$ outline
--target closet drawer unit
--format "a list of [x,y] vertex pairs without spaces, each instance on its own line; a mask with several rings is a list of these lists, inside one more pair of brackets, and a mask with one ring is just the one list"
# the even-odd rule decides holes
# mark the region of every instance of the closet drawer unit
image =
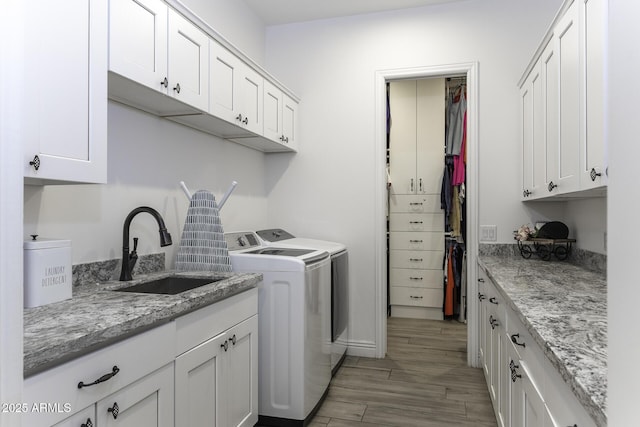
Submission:
[[390,216],[390,221],[389,228],[391,232],[416,231],[424,231],[444,233],[444,215],[441,213],[392,213]]
[[389,247],[392,250],[396,249],[400,250],[443,251],[444,245],[444,234],[440,232],[396,232],[390,234]]
[[443,285],[444,275],[442,270],[427,270],[390,268],[390,286],[401,286],[425,288],[442,289]]
[[390,213],[433,213],[442,212],[440,205],[440,194],[436,195],[392,195],[390,198]]
[[423,251],[401,250],[390,250],[390,268],[397,268],[420,269],[438,269],[442,270],[443,268],[444,251]]
[[444,294],[442,289],[432,289],[408,287],[390,286],[390,303],[394,305],[429,307],[442,307]]

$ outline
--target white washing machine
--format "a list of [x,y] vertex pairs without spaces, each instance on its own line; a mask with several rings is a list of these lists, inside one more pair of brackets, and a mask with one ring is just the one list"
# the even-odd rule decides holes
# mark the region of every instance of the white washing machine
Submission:
[[272,246],[299,248],[309,248],[328,251],[331,257],[332,270],[331,277],[331,350],[332,354],[331,361],[332,373],[335,374],[343,361],[348,347],[348,327],[349,297],[348,280],[349,272],[347,247],[341,243],[312,239],[296,237],[282,229],[275,228],[262,230],[256,232],[265,244]]
[[259,330],[259,346],[258,350],[259,366],[259,426],[304,426],[312,418],[326,394],[331,377],[331,353],[324,344],[331,323],[329,318],[331,262],[328,252],[314,249],[292,248],[282,248],[264,245],[254,232],[234,232],[225,234],[233,271],[238,272],[257,272],[263,274],[263,282],[258,286],[259,300],[258,312]]

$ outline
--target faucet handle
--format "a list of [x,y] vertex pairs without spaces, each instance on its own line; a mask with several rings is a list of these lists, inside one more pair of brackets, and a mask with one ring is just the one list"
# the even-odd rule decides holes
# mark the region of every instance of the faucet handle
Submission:
[[138,257],[137,253],[138,237],[133,237],[134,245],[133,249],[129,255],[128,257],[129,259],[129,272],[131,272],[132,273],[135,266],[137,262]]

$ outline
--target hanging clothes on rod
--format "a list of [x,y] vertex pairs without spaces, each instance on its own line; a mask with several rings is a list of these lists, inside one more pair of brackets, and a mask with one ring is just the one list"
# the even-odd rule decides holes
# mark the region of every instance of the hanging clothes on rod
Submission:
[[461,85],[449,92],[447,103],[447,124],[448,122],[446,137],[446,154],[451,155],[460,155],[464,129],[464,118],[466,114],[466,91],[465,86]]
[[446,276],[445,280],[444,305],[444,314],[445,318],[458,318],[459,321],[463,316],[466,310],[465,306],[466,292],[466,252],[464,244],[459,242],[455,238],[449,237],[446,240],[446,251],[445,268]]
[[456,319],[462,322],[466,321],[466,251],[465,247],[466,229],[466,208],[465,203],[466,197],[466,161],[467,139],[466,127],[467,115],[466,85],[463,78],[461,82],[448,80],[446,99],[447,110],[445,116],[446,120],[445,157],[441,194],[441,206],[445,211],[445,229],[448,234],[445,239],[444,290],[443,313],[445,319]]

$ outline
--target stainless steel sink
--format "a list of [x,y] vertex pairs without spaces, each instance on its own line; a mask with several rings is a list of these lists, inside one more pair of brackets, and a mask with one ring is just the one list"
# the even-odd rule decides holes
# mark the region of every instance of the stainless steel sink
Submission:
[[118,289],[114,289],[115,291],[124,292],[142,293],[165,294],[174,295],[189,290],[222,280],[223,279],[200,278],[173,276],[163,278]]

